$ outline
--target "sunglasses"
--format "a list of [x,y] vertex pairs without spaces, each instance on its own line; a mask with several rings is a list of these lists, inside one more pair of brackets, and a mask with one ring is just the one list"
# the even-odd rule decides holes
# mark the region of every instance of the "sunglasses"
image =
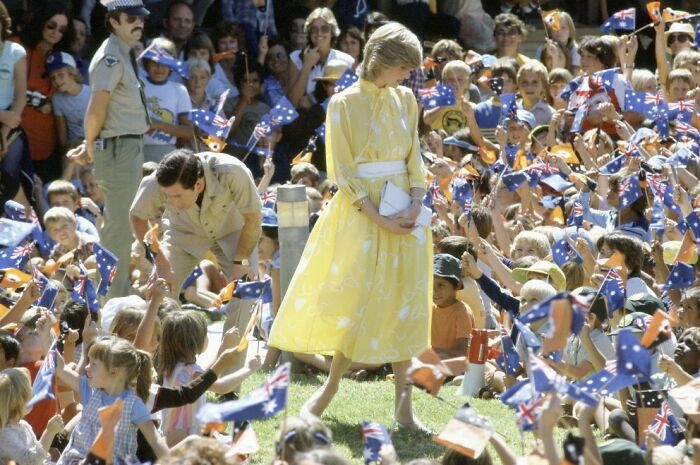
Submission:
[[497,36],[511,36],[511,37],[519,35],[520,33],[519,29],[516,27],[510,27],[512,28],[502,29],[498,29],[494,31],[494,35]]
[[331,26],[326,24],[327,25],[315,26],[311,26],[309,29],[310,33],[314,34],[321,33],[330,33],[331,31]]
[[671,34],[668,36],[667,43],[668,47],[676,41],[680,43],[684,43],[690,40],[690,37],[686,34]]
[[139,15],[127,15],[126,18],[127,23],[132,24],[136,23],[138,21],[142,22],[144,21],[144,17]]
[[67,31],[67,26],[63,26],[59,27],[57,23],[56,23],[52,21],[47,23],[46,23],[45,27],[50,30],[54,30],[58,29],[59,33],[63,34]]

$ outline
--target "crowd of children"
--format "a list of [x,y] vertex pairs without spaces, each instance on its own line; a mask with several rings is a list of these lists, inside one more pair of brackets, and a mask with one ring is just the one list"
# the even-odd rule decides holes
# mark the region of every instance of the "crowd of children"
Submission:
[[[257,280],[269,280],[269,298],[256,303],[254,332],[234,327],[227,331],[210,367],[197,364],[207,345],[209,319],[216,319],[229,283],[212,253],[202,258],[178,296],[169,296],[166,283],[154,273],[153,257],[164,228],[154,217],[147,242],[132,241],[131,262],[117,265],[128,268],[134,294],[106,300],[104,290],[115,270],[100,244],[105,198],[90,166],[77,166],[65,154],[85,139],[84,120],[90,97],[86,39],[100,38],[95,2],[0,2],[0,314],[0,463],[239,463],[243,458],[203,433],[197,414],[209,391],[230,399],[253,372],[276,368],[281,351],[269,346],[264,360],[255,355],[242,364],[240,354],[248,336],[266,340],[283,299],[276,199],[276,187],[288,183],[306,186],[310,230],[339,189],[326,174],[324,120],[329,98],[354,83],[364,44],[374,30],[392,19],[404,22],[423,36],[426,60],[403,84],[412,90],[420,106],[418,142],[430,187],[422,204],[432,210],[433,271],[431,348],[443,363],[466,357],[469,369],[449,376],[461,392],[515,407],[520,428],[537,428],[545,461],[607,465],[626,460],[653,465],[699,464],[700,284],[696,276],[700,233],[700,58],[695,15],[658,2],[604,13],[601,34],[579,36],[571,14],[554,7],[546,12],[530,1],[479,2],[399,1],[385,13],[368,9],[366,1],[284,2],[222,1],[208,9],[209,1],[146,1],[153,14],[136,56],[151,122],[144,139],[143,177],[151,175],[165,155],[178,147],[215,151],[244,159],[263,203]],[[316,417],[291,418],[277,431],[275,456],[293,464],[347,464],[333,447],[333,431]],[[576,460],[554,442],[553,428],[577,425],[585,443]],[[331,370],[327,354],[293,354],[306,373]],[[354,363],[348,376],[358,380],[388,375],[387,365]],[[631,369],[626,363],[626,336],[632,333],[649,366]],[[487,449],[476,459],[450,449],[442,464],[492,463]],[[514,465],[518,459],[497,433],[488,440],[503,464]],[[200,109],[220,118],[225,137],[192,117]],[[523,40],[532,29],[544,30],[544,41],[528,57]],[[378,454],[382,464],[396,463],[403,452],[386,445]],[[650,391],[663,399],[649,419],[643,395]],[[620,379],[626,373],[636,380],[605,393],[610,378]],[[593,405],[576,392],[592,389],[604,395]],[[275,111],[280,105],[293,116],[283,120]],[[686,403],[677,396],[687,386],[692,394]],[[610,442],[597,441],[593,426]],[[24,12],[16,3],[34,4]]]

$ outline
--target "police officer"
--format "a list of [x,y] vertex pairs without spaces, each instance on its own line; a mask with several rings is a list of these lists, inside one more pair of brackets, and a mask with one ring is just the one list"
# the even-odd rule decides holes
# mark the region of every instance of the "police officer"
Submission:
[[130,286],[128,271],[132,238],[129,220],[129,208],[138,188],[143,161],[143,135],[150,127],[142,85],[138,78],[135,53],[132,47],[143,35],[144,19],[149,13],[141,0],[100,0],[107,9],[105,24],[110,34],[95,53],[89,68],[91,95],[85,118],[85,144],[69,154],[70,158],[81,164],[93,162],[97,180],[105,195],[104,227],[101,233],[101,243],[118,257],[117,273],[111,285],[108,297],[117,297],[129,294]]

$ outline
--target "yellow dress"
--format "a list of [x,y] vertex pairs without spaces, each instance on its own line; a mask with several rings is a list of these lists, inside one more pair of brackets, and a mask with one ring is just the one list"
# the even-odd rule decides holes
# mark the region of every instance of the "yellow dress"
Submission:
[[[388,180],[408,193],[411,187],[426,188],[425,173],[420,155],[417,128],[418,117],[416,100],[408,88],[381,88],[368,81],[362,80],[331,99],[327,112],[326,123],[327,164],[329,177],[339,185],[339,190],[315,225],[274,322],[269,339],[269,345],[291,352],[331,354],[337,351],[356,362],[379,363],[407,360],[429,345],[432,292],[432,247],[430,231],[426,231],[427,240],[421,245],[412,234],[398,235],[379,227],[354,206],[354,202],[366,196],[378,208],[383,185]],[[405,161],[406,173],[368,178],[356,177],[359,163]]]

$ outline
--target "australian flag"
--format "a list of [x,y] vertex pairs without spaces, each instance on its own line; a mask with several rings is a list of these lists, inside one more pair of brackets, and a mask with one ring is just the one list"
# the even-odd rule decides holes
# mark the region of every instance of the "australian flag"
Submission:
[[513,319],[513,323],[519,334],[522,339],[525,346],[532,349],[536,351],[540,349],[542,345],[542,343],[538,337],[530,328],[527,324],[524,323],[517,319]]
[[568,240],[565,238],[555,242],[552,246],[552,255],[553,259],[558,266],[563,267],[567,262],[573,261],[579,264],[583,262],[583,259],[576,249],[572,247]]
[[234,121],[234,117],[227,119],[207,110],[201,109],[194,109],[189,111],[187,117],[193,124],[204,132],[210,135],[226,141]]
[[434,87],[419,90],[419,92],[424,109],[428,110],[440,107],[453,105],[457,102],[453,91],[450,86],[442,84],[438,84]]
[[79,265],[80,270],[80,274],[74,283],[73,289],[71,293],[71,298],[79,304],[86,306],[91,314],[98,314],[100,307],[92,281],[88,276],[87,271],[81,262]]
[[601,31],[607,34],[614,30],[618,30],[631,31],[635,30],[636,20],[636,15],[635,8],[628,8],[615,13],[606,20],[600,27]]
[[273,209],[275,208],[276,200],[276,191],[273,190],[260,194],[261,201],[263,205],[264,208],[269,208]]
[[371,463],[375,463],[379,461],[379,451],[383,445],[392,445],[392,442],[387,430],[384,426],[374,421],[366,420],[362,424],[362,432],[363,454],[365,465],[369,465]]
[[686,222],[688,226],[689,226],[695,237],[696,243],[700,237],[700,210],[696,209],[691,212],[686,218]]
[[505,372],[507,374],[514,377],[518,375],[519,369],[520,359],[512,340],[505,328],[502,326],[500,327],[501,343],[502,354],[496,360],[498,364]]
[[256,300],[262,296],[263,303],[266,303],[266,296],[271,283],[270,279],[266,279],[261,281],[239,282],[236,285],[233,296],[243,300]]
[[600,173],[606,175],[613,175],[619,172],[622,168],[626,159],[625,155],[620,155],[604,165],[598,169]]
[[568,382],[564,376],[558,374],[542,360],[529,352],[529,360],[531,375],[536,391],[540,393],[556,391],[563,395],[565,395],[576,401],[581,401],[590,406],[594,407],[598,404],[598,400],[572,383]]
[[[667,401],[663,401],[660,408],[649,427],[649,430],[654,433],[659,437],[661,445],[667,445],[674,446],[679,442],[683,429],[673,413]],[[646,440],[642,446],[643,451],[647,449]]]
[[637,175],[633,174],[625,179],[619,188],[620,202],[620,208],[625,208],[630,206],[637,200],[643,196],[643,193]]
[[671,268],[669,276],[666,283],[665,282],[664,290],[677,289],[682,289],[691,287],[695,280],[695,270],[693,266],[682,262],[678,262]]
[[567,220],[567,225],[570,226],[582,227],[583,225],[584,210],[583,205],[579,200],[575,200],[572,206],[571,212]]
[[30,257],[31,253],[34,248],[34,242],[27,242],[13,247],[7,247],[0,249],[0,270],[5,269],[14,268],[20,270],[24,269]]
[[0,218],[0,246],[14,248],[24,241],[27,236],[31,234],[35,226],[34,224],[21,221],[16,221],[5,218]]
[[117,257],[112,253],[98,243],[93,244],[93,250],[101,280],[100,281],[97,290],[97,295],[105,296],[117,271]]
[[290,382],[290,370],[291,364],[287,362],[279,367],[266,378],[263,385],[248,394],[245,398],[221,403],[208,403],[201,407],[195,416],[200,424],[219,423],[234,421],[252,420],[271,417],[284,409],[287,402],[288,387]]
[[38,283],[41,289],[41,297],[33,304],[37,306],[45,308],[53,312],[54,304],[59,291],[59,286],[48,278],[35,267],[32,270],[33,279]]
[[55,371],[56,361],[56,346],[54,342],[49,351],[46,355],[37,374],[32,386],[32,396],[26,407],[29,409],[38,402],[47,399],[55,399],[55,395],[53,391],[52,382]]
[[659,104],[664,103],[659,94],[654,94],[636,91],[628,88],[625,92],[625,112],[634,112],[643,114],[652,119],[658,109]]
[[633,332],[627,329],[623,329],[618,333],[617,350],[617,368],[618,372],[629,375],[647,378],[651,377],[651,355],[650,351],[641,345],[638,339]]
[[622,279],[619,274],[615,269],[611,269],[606,276],[600,288],[599,293],[605,297],[609,316],[611,317],[615,311],[623,308],[626,296],[625,287]]
[[270,134],[275,130],[292,122],[297,119],[299,115],[294,106],[287,97],[283,97],[278,100],[276,105],[266,114],[262,117],[260,122],[256,125],[247,144],[248,147],[252,147],[256,141]]
[[197,265],[184,281],[182,287],[183,290],[189,287],[194,284],[194,283],[198,277],[202,276],[203,272],[203,271],[199,265]]
[[464,209],[465,205],[471,204],[473,196],[473,190],[471,184],[467,181],[463,179],[455,179],[452,184],[452,200],[458,202],[459,206]]
[[358,75],[350,69],[346,69],[342,75],[338,79],[335,84],[335,88],[334,89],[335,93],[340,92],[353,84],[359,80]]
[[516,171],[502,175],[502,182],[504,184],[510,193],[516,190],[521,186],[529,181],[529,175],[524,171]]
[[181,75],[183,78],[188,79],[191,77],[187,64],[174,58],[168,53],[157,45],[151,45],[143,51],[139,57],[139,60],[147,59],[155,62],[167,67]]

